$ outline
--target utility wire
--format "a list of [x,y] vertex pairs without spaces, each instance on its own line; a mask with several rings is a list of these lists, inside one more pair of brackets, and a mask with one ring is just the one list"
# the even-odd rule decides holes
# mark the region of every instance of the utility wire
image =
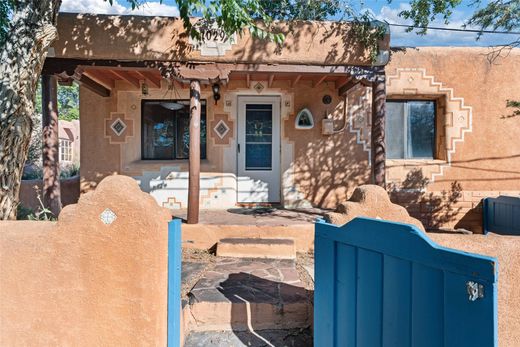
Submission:
[[402,24],[396,24],[388,23],[389,26],[402,27],[421,29],[436,30],[450,31],[463,32],[475,33],[498,34],[507,34],[520,35],[520,32],[504,31],[481,30],[475,29],[464,29],[444,27],[432,27],[418,26]]

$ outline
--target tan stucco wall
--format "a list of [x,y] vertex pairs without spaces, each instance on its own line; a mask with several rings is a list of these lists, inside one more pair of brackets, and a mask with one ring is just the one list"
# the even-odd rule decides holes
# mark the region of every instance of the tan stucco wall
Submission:
[[103,98],[81,86],[80,89],[80,119],[81,125],[80,132],[80,136],[82,140],[80,152],[81,162],[81,191],[84,192],[95,187],[98,182],[106,176],[120,171],[120,150],[118,146],[111,146],[108,139],[103,136],[104,132],[104,118],[108,116],[111,111],[116,111],[115,98]]
[[[317,205],[325,207],[334,207],[338,201],[344,200],[356,185],[368,182],[370,170],[368,164],[369,153],[368,122],[370,118],[370,89],[361,87],[356,88],[349,93],[347,119],[344,119],[344,99],[339,97],[334,84],[324,83],[314,88],[311,81],[302,81],[293,88],[287,80],[274,81],[268,88],[268,81],[251,80],[249,89],[244,81],[234,79],[226,86],[221,86],[222,99],[215,105],[210,87],[203,87],[201,98],[207,100],[207,158],[201,161],[202,177],[215,182],[212,186],[201,193],[203,207],[217,208],[232,207],[236,201],[236,156],[237,98],[243,95],[279,96],[281,100],[281,166],[280,179],[282,183],[283,202],[288,206],[304,206]],[[84,88],[79,89],[83,104],[81,109],[82,129],[88,138],[96,137],[94,143],[88,142],[88,148],[82,147],[82,191],[94,186],[102,177],[115,172],[134,177],[142,183],[143,190],[150,191],[162,205],[174,208],[185,208],[185,199],[178,196],[167,202],[164,194],[149,186],[149,180],[158,178],[181,181],[187,187],[188,160],[141,160],[141,101],[148,99],[189,99],[189,90],[177,84],[174,91],[169,91],[164,80],[160,89],[149,88],[149,95],[144,96],[125,82],[119,82],[109,98],[103,100]],[[303,130],[295,128],[295,115],[303,108],[307,108],[313,113],[315,125],[313,129]],[[322,129],[321,122],[327,115],[332,113],[338,133],[330,136],[321,134]],[[218,119],[224,119],[232,130],[223,142],[213,131]],[[109,125],[117,118],[121,118],[129,127],[120,138],[115,139]],[[252,88],[258,82],[262,83],[266,88],[260,93]],[[332,96],[332,104],[324,105],[322,99],[324,95]],[[95,154],[101,151],[104,147],[102,158],[94,158]],[[227,193],[219,193],[224,188]]]
[[[167,210],[159,208],[149,195],[141,192],[134,180],[123,176],[113,176],[104,180],[94,192],[83,195],[77,205],[69,205],[62,210],[58,222],[6,221],[0,223],[0,346],[166,346],[167,260],[167,227],[171,216]],[[100,215],[107,207],[118,216],[112,224],[106,225],[101,222]]]
[[[404,169],[405,162],[393,161],[390,166],[394,166],[403,171],[394,175],[398,177],[407,174],[413,168],[421,170],[424,178],[429,180],[428,190],[434,191],[449,190],[451,182],[458,181],[464,190],[492,190],[499,191],[520,189],[520,146],[518,142],[520,135],[520,125],[518,117],[507,117],[513,110],[506,108],[506,100],[519,100],[520,80],[520,49],[513,50],[505,57],[498,58],[491,65],[487,58],[488,48],[433,48],[408,49],[393,54],[390,63],[386,68],[386,72],[389,77],[402,73],[401,84],[389,83],[387,90],[389,97],[402,97],[404,89],[406,98],[413,98],[421,96],[443,98],[447,95],[470,110],[470,114],[459,111],[460,107],[452,109],[454,117],[450,113],[443,115],[447,131],[463,117],[471,116],[472,119],[463,120],[464,126],[455,129],[456,133],[448,143],[448,147],[454,150],[451,159],[451,165],[444,165],[442,174],[432,178],[431,171],[439,172],[439,166],[424,162],[416,161],[411,168]],[[415,75],[408,75],[405,70],[416,70]],[[394,173],[390,170],[388,179],[392,181]],[[429,91],[436,90],[435,94]]]
[[[182,21],[177,18],[133,16],[80,15],[76,14],[60,13],[58,20],[58,38],[53,44],[51,57],[83,59],[112,59],[124,61],[145,60],[207,62],[284,64],[343,65],[347,63],[353,65],[372,65],[368,50],[355,40],[349,23],[327,22],[295,22],[290,25],[282,23],[273,23],[273,31],[285,33],[285,41],[281,47],[271,41],[252,38],[248,29],[236,36],[236,42],[223,54],[218,56],[204,55],[198,50],[193,48],[183,28]],[[381,49],[388,49],[389,35],[381,42]]]
[[[520,77],[515,66],[520,64],[520,50],[513,50],[506,58],[500,58],[491,66],[487,60],[486,50],[475,48],[421,48],[395,52],[386,69],[388,98],[438,99],[437,151],[435,160],[387,160],[387,181],[393,200],[405,206],[413,216],[420,219],[428,227],[461,227],[480,232],[481,217],[480,200],[485,196],[503,194],[518,195],[520,190],[520,148],[515,140],[520,137],[520,124],[517,117],[507,118],[512,111],[505,107],[506,99],[519,99]],[[294,87],[288,81],[275,79],[270,88],[267,81],[251,80],[248,89],[245,80],[232,80],[221,89],[222,98],[216,106],[213,102],[210,89],[205,87],[201,95],[208,100],[208,158],[202,161],[202,176],[212,183],[201,194],[202,206],[208,208],[225,208],[234,205],[236,182],[236,120],[237,97],[241,95],[278,95],[281,99],[281,172],[283,202],[288,206],[310,206],[333,207],[348,196],[354,187],[370,181],[370,145],[371,89],[359,85],[348,93],[347,124],[339,133],[331,136],[322,135],[321,123],[327,112],[333,114],[336,129],[343,128],[343,104],[334,85],[323,83],[314,88],[310,81],[301,81]],[[147,97],[124,82],[118,82],[111,98],[103,99],[81,88],[82,133],[87,143],[82,149],[82,167],[83,187],[92,186],[107,174],[118,172],[144,180],[155,175],[167,176],[168,172],[177,172],[175,179],[186,181],[187,161],[140,161],[140,110],[142,98],[188,98],[188,89],[176,84],[175,92],[168,91],[164,81],[161,89],[151,89]],[[110,112],[124,115],[132,126],[131,135],[114,142],[106,134],[106,120],[115,117]],[[314,115],[315,128],[309,130],[295,130],[294,122],[296,114],[306,106]],[[217,139],[212,127],[219,119],[224,119],[234,131],[223,140]],[[172,199],[163,205],[175,208],[186,207],[182,199]],[[324,105],[321,99],[325,94],[332,95],[332,104]],[[265,87],[259,94],[253,87],[258,81]]]
[[393,53],[390,64],[386,68],[388,98],[423,98],[437,100],[437,155],[435,160],[387,160],[387,182],[390,189],[397,189],[392,194],[393,200],[405,206],[413,216],[417,217],[426,225],[433,228],[446,227],[466,228],[481,233],[482,214],[481,201],[485,196],[510,195],[520,195],[520,123],[518,117],[508,117],[514,110],[505,108],[507,100],[518,100],[520,96],[520,71],[515,67],[520,66],[520,50],[516,49],[490,63],[488,59],[490,51],[486,48],[435,48],[407,49]]

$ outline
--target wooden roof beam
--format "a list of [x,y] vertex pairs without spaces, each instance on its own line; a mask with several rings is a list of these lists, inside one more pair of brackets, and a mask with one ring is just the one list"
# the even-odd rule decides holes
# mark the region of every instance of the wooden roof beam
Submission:
[[268,83],[268,88],[271,88],[274,81],[275,76],[274,74],[270,74],[269,76]]
[[156,87],[159,88],[161,88],[161,84],[162,78],[161,74],[159,74],[157,75],[150,71],[138,70],[134,70],[136,71],[140,71],[138,72],[142,75]]
[[127,72],[122,70],[111,69],[110,72],[115,75],[121,79],[126,81],[133,85],[134,86],[139,89],[140,87],[140,81],[136,78],[131,75]]
[[360,83],[361,83],[361,81],[356,79],[350,79],[348,82],[339,87],[338,93],[340,97],[341,96],[345,95],[348,91]]
[[324,75],[319,79],[315,82],[314,80],[313,83],[313,88],[319,87],[318,86],[322,83],[323,83],[328,76],[328,75],[324,74],[326,75]]
[[110,89],[106,88],[86,75],[82,74],[78,77],[74,77],[74,78],[80,85],[102,97],[109,97],[111,92]]
[[294,80],[291,81],[291,87],[295,87],[296,85],[299,81],[301,79],[302,75],[297,75]]
[[102,73],[97,71],[91,70],[87,70],[82,73],[91,79],[101,84],[106,87],[106,88],[111,89],[115,87],[115,83],[114,80]]

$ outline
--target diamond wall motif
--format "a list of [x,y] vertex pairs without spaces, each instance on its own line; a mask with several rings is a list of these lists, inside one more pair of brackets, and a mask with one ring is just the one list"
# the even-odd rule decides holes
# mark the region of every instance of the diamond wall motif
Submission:
[[117,136],[121,136],[127,127],[127,125],[120,119],[122,118],[118,118],[111,124],[111,128],[113,131]]
[[220,120],[214,128],[214,130],[217,135],[221,139],[223,139],[230,130],[229,126],[223,121],[225,120]]

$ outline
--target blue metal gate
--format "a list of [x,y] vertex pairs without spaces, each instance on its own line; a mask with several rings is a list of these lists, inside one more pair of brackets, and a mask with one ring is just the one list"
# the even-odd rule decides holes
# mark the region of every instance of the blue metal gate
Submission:
[[500,196],[496,198],[485,198],[483,201],[483,217],[484,233],[492,232],[505,235],[520,235],[520,197],[504,196]]
[[181,220],[177,219],[169,222],[168,229],[168,288],[167,311],[167,347],[180,347],[181,311],[181,233]]
[[383,346],[407,347],[452,346],[456,347],[497,346],[497,261],[493,258],[444,248],[435,244],[414,226],[366,218],[357,218],[341,227],[321,222],[316,223],[315,252],[315,313],[314,339],[316,347]]

